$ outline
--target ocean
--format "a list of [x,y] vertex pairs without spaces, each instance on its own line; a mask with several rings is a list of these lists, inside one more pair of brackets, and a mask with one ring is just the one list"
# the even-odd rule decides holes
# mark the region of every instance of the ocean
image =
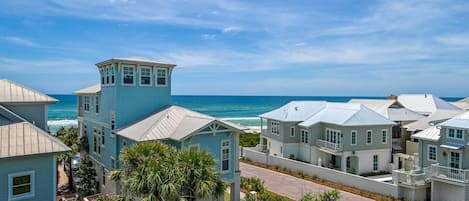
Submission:
[[[294,100],[320,100],[334,102],[347,102],[353,98],[382,99],[387,97],[359,97],[305,96],[206,96],[184,95],[172,95],[172,104],[178,105],[199,112],[239,124],[246,126],[259,126],[260,122],[257,116],[261,114],[272,110]],[[59,100],[57,104],[48,105],[48,124],[51,132],[55,132],[58,128],[62,127],[77,126],[76,118],[77,114],[77,97],[74,95],[49,95]],[[456,101],[462,98],[442,98],[447,101]]]

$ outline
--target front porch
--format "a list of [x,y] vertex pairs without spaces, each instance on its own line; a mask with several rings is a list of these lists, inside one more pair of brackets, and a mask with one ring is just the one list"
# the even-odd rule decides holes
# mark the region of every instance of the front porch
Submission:
[[358,156],[354,156],[346,153],[330,151],[329,149],[319,148],[318,149],[317,158],[317,162],[318,166],[320,166],[325,167],[350,173],[355,174],[357,173],[359,166],[359,160]]

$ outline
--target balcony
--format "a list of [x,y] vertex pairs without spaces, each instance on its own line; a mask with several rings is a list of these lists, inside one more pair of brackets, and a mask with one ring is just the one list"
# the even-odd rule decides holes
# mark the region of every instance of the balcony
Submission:
[[316,144],[318,147],[327,149],[334,152],[341,152],[343,147],[342,148],[342,144],[335,143],[326,141],[324,140],[320,140],[318,139]]
[[442,166],[441,166],[437,164],[432,164],[431,169],[432,177],[454,181],[458,182],[469,183],[469,170],[459,169]]
[[412,171],[398,170],[394,170],[393,173],[393,177],[394,183],[399,184],[403,184],[409,186],[419,186],[426,185],[430,178],[431,173],[431,169],[432,168],[428,167],[421,170]]

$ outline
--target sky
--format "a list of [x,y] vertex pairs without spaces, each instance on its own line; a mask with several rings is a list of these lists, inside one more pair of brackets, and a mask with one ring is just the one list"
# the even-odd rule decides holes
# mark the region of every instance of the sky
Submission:
[[178,64],[172,75],[172,93],[176,95],[281,95],[304,96],[385,96],[389,94],[414,93],[431,93],[445,97],[469,97],[469,1],[421,0],[388,1],[340,0],[317,1],[313,0],[272,1],[152,0],[53,0],[43,1],[17,0],[12,1],[0,1],[0,78],[7,78],[50,94],[68,94],[99,81],[97,68],[93,64],[115,57],[137,57]]

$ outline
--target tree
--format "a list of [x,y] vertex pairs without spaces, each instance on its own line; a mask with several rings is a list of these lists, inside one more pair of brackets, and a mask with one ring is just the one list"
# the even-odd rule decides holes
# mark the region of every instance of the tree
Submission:
[[143,142],[126,149],[121,154],[120,160],[125,168],[111,172],[111,179],[115,181],[121,185],[122,193],[126,200],[132,200],[132,198],[138,197],[145,201],[170,200],[194,200],[212,195],[218,195],[222,193],[224,189],[224,184],[220,176],[215,170],[216,161],[208,152],[202,151],[177,151],[174,147],[165,145],[159,142]]
[[96,171],[93,166],[93,164],[91,160],[88,155],[85,155],[81,160],[81,162],[78,167],[76,174],[80,179],[80,180],[77,184],[77,190],[80,195],[84,197],[95,194],[97,186],[96,185]]
[[61,154],[58,157],[58,161],[64,165],[64,171],[66,166],[65,164],[68,164],[69,169],[68,180],[68,186],[70,191],[74,191],[73,182],[72,161],[73,155],[74,157],[76,153],[78,153],[80,148],[78,140],[78,129],[75,127],[70,127],[68,128],[62,127],[57,130],[56,135],[64,144],[71,148],[71,151]]
[[187,150],[183,150],[178,153],[178,158],[180,169],[182,173],[183,178],[185,178],[181,186],[184,198],[190,201],[193,201],[211,196],[217,197],[223,193],[225,185],[218,172],[214,171],[214,167],[216,166],[216,162],[212,155],[206,151]]

